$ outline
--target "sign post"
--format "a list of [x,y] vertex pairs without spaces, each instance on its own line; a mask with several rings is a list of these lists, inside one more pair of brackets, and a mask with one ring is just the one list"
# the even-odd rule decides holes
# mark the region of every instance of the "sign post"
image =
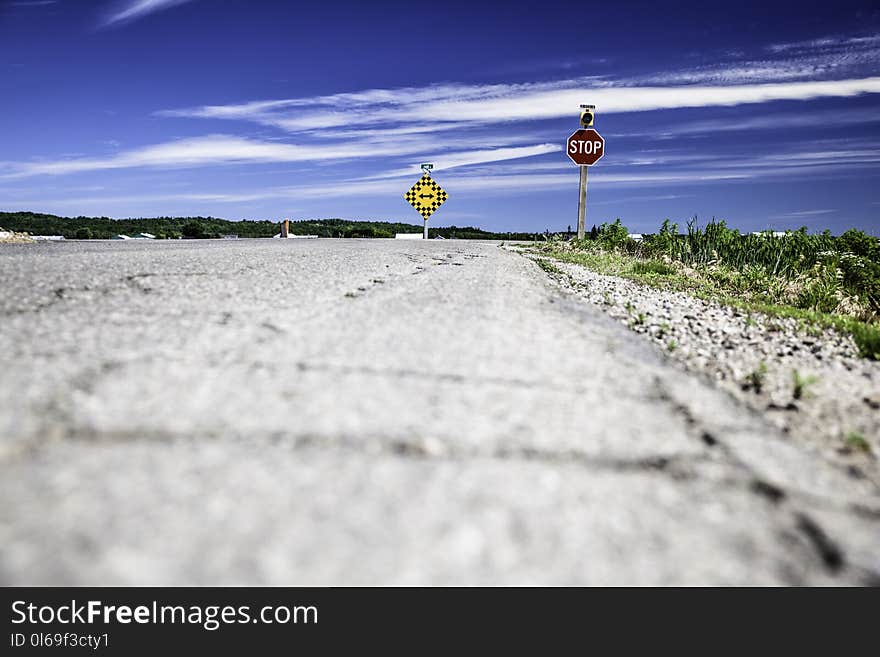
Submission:
[[[427,174],[433,169],[433,163],[422,163],[420,166],[423,172]],[[427,217],[424,217],[424,224],[423,239],[428,240],[428,230]]]
[[584,239],[585,233],[586,196],[588,180],[588,166],[580,166],[578,215],[577,232],[577,238],[580,240]]
[[421,214],[424,220],[423,239],[428,239],[428,218],[447,200],[448,195],[431,177],[428,169],[421,165],[425,172],[422,176],[404,196],[405,200]]
[[[569,138],[566,145],[566,151],[570,159],[580,167],[580,173],[577,238],[584,239],[585,232],[586,198],[588,178],[588,167],[594,165],[605,153],[605,141],[597,131],[591,128],[583,128],[574,132]],[[581,106],[586,109],[581,113],[581,124],[585,126],[591,126],[593,122],[594,106]]]

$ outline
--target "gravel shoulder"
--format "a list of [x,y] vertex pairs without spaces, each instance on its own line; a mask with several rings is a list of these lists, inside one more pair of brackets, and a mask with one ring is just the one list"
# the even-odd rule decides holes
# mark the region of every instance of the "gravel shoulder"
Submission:
[[[797,320],[750,313],[678,292],[657,289],[622,278],[598,273],[580,265],[553,260],[551,267],[543,267],[560,286],[578,298],[583,299],[653,343],[671,361],[713,383],[747,405],[779,429],[791,440],[833,463],[847,468],[853,476],[866,478],[880,488],[880,362],[862,359],[851,337],[832,330],[805,329]],[[528,257],[538,260],[547,258],[528,253]]]

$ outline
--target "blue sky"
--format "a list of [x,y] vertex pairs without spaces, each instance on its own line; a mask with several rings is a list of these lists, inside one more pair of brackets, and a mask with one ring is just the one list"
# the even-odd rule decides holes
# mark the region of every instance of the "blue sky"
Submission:
[[571,2],[304,2],[269,0],[0,0],[0,209],[110,216],[211,215],[233,219],[342,218],[421,222],[401,197],[417,178],[420,161],[435,162],[435,177],[451,196],[431,220],[431,225],[473,225],[496,230],[558,230],[576,222],[578,171],[562,150],[567,136],[576,128],[579,103],[597,104],[596,127],[606,139],[606,155],[590,172],[587,225],[619,217],[634,231],[653,230],[664,218],[719,217],[742,229],[807,227],[838,232],[854,226],[880,235],[880,6],[872,2],[710,3],[615,2],[605,6]]

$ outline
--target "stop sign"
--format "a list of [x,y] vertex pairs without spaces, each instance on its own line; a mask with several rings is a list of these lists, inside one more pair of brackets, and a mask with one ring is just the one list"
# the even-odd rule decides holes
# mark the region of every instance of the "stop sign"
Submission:
[[594,129],[579,129],[568,138],[566,151],[569,157],[575,164],[582,165],[594,165],[604,154],[605,139]]

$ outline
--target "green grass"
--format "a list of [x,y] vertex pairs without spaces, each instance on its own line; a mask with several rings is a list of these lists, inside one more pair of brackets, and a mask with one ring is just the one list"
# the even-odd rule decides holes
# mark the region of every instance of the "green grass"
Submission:
[[802,375],[795,369],[792,374],[793,386],[793,398],[796,400],[800,400],[807,396],[809,389],[819,381],[818,377],[809,375]]
[[871,448],[868,442],[860,432],[856,431],[849,432],[845,439],[847,446],[856,451],[859,451],[867,453],[871,452]]
[[630,270],[633,275],[642,276],[656,275],[657,276],[671,276],[677,272],[671,265],[655,260],[637,260],[630,265]]
[[[582,265],[598,273],[625,278],[659,289],[683,292],[705,300],[711,300],[743,311],[748,314],[758,313],[777,318],[793,318],[799,321],[803,329],[814,332],[818,329],[832,329],[852,336],[862,357],[880,361],[880,324],[861,320],[857,317],[807,308],[802,308],[770,300],[760,294],[754,294],[737,286],[723,275],[708,275],[698,269],[688,269],[653,260],[641,260],[637,256],[619,251],[607,251],[595,248],[582,249],[551,242],[537,247],[541,253],[561,261]],[[747,322],[755,323],[750,317]]]
[[768,371],[766,363],[762,361],[757,368],[747,375],[746,380],[746,386],[752,389],[757,393],[761,393]]
[[542,258],[536,258],[535,261],[538,266],[547,273],[555,275],[560,275],[564,273],[549,260]]
[[863,322],[851,321],[845,321],[843,330],[847,330],[853,337],[864,357],[876,360],[880,360],[880,327],[876,324],[868,324]]

